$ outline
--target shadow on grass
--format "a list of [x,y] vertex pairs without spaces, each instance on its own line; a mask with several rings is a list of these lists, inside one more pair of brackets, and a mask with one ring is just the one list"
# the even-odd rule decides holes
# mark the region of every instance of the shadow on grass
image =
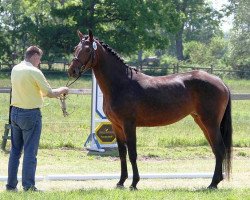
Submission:
[[119,157],[119,153],[117,148],[105,148],[105,152],[89,151],[88,151],[87,155],[90,156],[97,155],[95,156],[108,157]]
[[225,193],[230,193],[234,190],[232,189],[216,189],[200,188],[171,188],[157,189],[151,188],[153,189],[144,189],[132,190],[128,187],[118,188],[115,186],[110,186],[110,188],[109,189],[103,188],[85,188],[87,189],[82,188],[74,190],[72,191],[79,192],[84,192],[89,191],[89,192],[98,190],[101,191],[107,191],[114,190],[121,191],[136,192],[151,191],[155,191],[171,193],[175,193],[179,192],[184,193],[195,193],[210,194],[217,193],[221,194],[222,192]]

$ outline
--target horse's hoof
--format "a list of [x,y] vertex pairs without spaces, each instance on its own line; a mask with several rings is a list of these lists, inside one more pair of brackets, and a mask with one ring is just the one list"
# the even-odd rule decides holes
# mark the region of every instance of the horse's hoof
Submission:
[[118,184],[116,185],[116,189],[124,189],[125,188],[124,185]]
[[207,189],[213,190],[218,189],[217,186],[209,185]]
[[131,185],[129,188],[131,191],[134,191],[139,190],[137,188]]

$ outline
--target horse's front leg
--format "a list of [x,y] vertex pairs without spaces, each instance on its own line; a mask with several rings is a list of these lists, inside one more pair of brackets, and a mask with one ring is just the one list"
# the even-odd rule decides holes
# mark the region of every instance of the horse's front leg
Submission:
[[136,190],[137,188],[136,186],[140,179],[137,164],[137,156],[136,139],[136,126],[132,123],[130,123],[126,125],[124,130],[127,138],[127,143],[129,158],[132,166],[133,174],[133,179],[132,183],[130,187],[131,190]]
[[128,177],[127,164],[126,160],[127,150],[125,143],[122,141],[117,137],[116,139],[117,139],[118,148],[119,154],[121,165],[121,174],[119,182],[117,184],[117,188],[122,188],[124,187],[124,183],[125,181]]

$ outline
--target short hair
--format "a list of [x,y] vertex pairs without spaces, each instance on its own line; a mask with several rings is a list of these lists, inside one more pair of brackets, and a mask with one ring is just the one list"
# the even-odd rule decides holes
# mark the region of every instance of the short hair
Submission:
[[31,46],[29,47],[28,47],[25,53],[25,57],[26,59],[30,59],[34,54],[39,54],[37,55],[42,56],[43,52],[41,49],[36,46]]

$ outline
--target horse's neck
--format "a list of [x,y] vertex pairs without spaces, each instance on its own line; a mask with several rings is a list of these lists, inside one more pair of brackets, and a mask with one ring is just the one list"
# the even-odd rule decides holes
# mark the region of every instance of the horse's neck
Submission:
[[111,92],[114,88],[115,87],[119,87],[120,84],[122,84],[122,81],[127,79],[128,77],[126,72],[127,68],[123,63],[114,56],[109,54],[104,56],[99,58],[99,62],[98,65],[93,68],[94,73],[98,83],[101,89],[104,94],[111,93]]

